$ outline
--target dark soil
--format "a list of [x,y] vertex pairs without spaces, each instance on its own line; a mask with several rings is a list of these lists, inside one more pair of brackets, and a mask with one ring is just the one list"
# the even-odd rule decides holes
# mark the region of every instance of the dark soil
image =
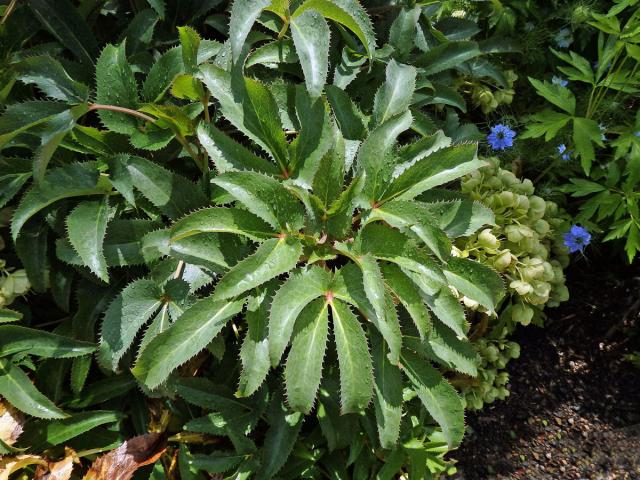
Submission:
[[[468,417],[469,433],[461,448],[452,455],[457,462],[459,480],[489,479],[640,479],[640,371],[622,358],[625,354],[640,349],[640,269],[595,267],[583,260],[568,273],[571,300],[557,309],[549,310],[545,329],[533,327],[521,328],[515,338],[521,345],[521,357],[509,364],[511,397]],[[628,335],[635,328],[636,336]]]

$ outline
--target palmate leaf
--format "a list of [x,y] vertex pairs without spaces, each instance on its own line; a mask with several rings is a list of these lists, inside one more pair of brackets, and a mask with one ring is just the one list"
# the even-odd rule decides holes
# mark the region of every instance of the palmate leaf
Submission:
[[0,391],[5,399],[13,406],[19,410],[29,415],[39,418],[53,419],[66,417],[67,415],[37,389],[27,375],[18,367],[12,364],[9,359],[0,359]]
[[297,320],[285,369],[285,380],[287,396],[287,402],[293,410],[308,413],[312,408],[320,382],[322,374],[322,365],[325,352],[328,334],[328,305],[324,299],[316,299],[306,306]]
[[287,237],[285,238],[273,238],[262,243],[253,254],[241,261],[226,273],[217,284],[213,297],[217,299],[225,299],[235,297],[249,290],[258,286],[279,275],[287,272],[295,267],[302,252],[302,244],[297,238]]
[[269,347],[271,363],[274,367],[278,365],[294,330],[294,326],[299,314],[310,302],[326,293],[331,279],[326,271],[316,266],[312,266],[308,269],[293,273],[277,292],[272,301],[269,320]]
[[218,300],[213,297],[207,297],[197,302],[186,310],[170,328],[153,338],[141,353],[132,371],[135,377],[148,388],[152,389],[158,386],[167,379],[171,372],[194,356],[208,345],[211,340],[220,332],[230,318],[240,312],[243,306],[244,300]]
[[103,199],[94,201],[85,201],[79,204],[69,215],[66,221],[68,234],[70,243],[79,255],[86,266],[102,280],[108,283],[109,279],[107,271],[107,266],[103,250],[103,244],[107,228],[108,216],[108,198],[106,195]]
[[311,9],[293,17],[290,23],[292,37],[301,66],[304,73],[307,90],[312,98],[318,98],[321,94],[327,77],[330,40],[330,32],[328,24],[318,11]]
[[50,170],[39,184],[33,186],[23,197],[20,204],[14,214],[11,228],[14,241],[27,220],[44,208],[61,199],[91,195],[107,194],[108,186],[99,181],[99,173],[94,162],[87,162],[80,164],[72,164]]
[[98,359],[101,364],[111,370],[116,370],[120,359],[131,346],[138,332],[159,308],[162,302],[162,291],[154,281],[147,279],[139,279],[129,284],[116,298],[109,306],[105,314],[102,324]]
[[418,396],[429,413],[441,427],[450,448],[458,446],[464,434],[464,409],[460,398],[455,390],[442,376],[438,371],[414,353],[408,350],[404,350],[401,357],[402,370],[413,385]]
[[261,218],[274,228],[280,231],[296,231],[303,227],[304,220],[304,211],[302,206],[288,190],[278,181],[273,178],[254,172],[244,171],[242,172],[227,172],[216,177],[212,182],[224,189],[247,208],[251,213]]
[[348,305],[335,298],[331,303],[333,333],[335,338],[340,373],[341,407],[343,413],[357,412],[366,407],[371,400],[373,385],[372,361],[364,331],[357,318],[353,313]]

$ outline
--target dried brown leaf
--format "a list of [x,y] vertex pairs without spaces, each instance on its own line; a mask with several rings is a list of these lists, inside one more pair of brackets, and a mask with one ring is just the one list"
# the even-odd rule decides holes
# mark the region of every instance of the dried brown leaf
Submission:
[[164,452],[166,448],[166,442],[163,436],[155,433],[135,437],[126,441],[118,448],[96,459],[88,472],[83,478],[83,480],[110,480],[114,479],[123,480],[129,480],[137,469],[141,467],[155,462]]
[[10,446],[14,444],[23,430],[23,426],[25,419],[23,414],[10,405],[0,401],[0,439],[6,444]]
[[37,469],[35,475],[34,480],[69,480],[72,474],[74,461],[78,464],[79,460],[74,450],[69,448],[65,448],[65,458],[56,462],[48,462],[47,467],[40,465]]
[[13,457],[5,456],[0,459],[0,480],[8,480],[11,474],[27,466],[35,464],[43,465],[47,465],[47,462],[42,457],[35,455],[18,455]]

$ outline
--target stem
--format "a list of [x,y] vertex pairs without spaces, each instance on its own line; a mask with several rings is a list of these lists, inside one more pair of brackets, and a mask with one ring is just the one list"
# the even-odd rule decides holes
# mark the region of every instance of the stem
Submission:
[[210,94],[208,92],[202,99],[202,105],[203,103],[205,122],[210,124],[211,120],[208,108],[209,104],[209,98]]
[[0,24],[4,24],[15,8],[17,4],[17,0],[11,0],[11,1],[7,7],[1,21],[0,20]]
[[97,110],[105,110],[127,114],[155,124],[156,119],[145,114],[141,112],[131,109],[123,107],[113,105],[109,105],[97,104],[93,103],[88,105],[88,111]]
[[183,271],[184,271],[185,263],[182,259],[178,263],[178,265],[174,273],[174,279],[178,279],[181,278]]

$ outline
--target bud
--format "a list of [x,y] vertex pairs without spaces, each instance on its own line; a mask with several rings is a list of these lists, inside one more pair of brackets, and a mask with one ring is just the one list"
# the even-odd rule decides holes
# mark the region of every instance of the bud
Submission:
[[491,229],[483,229],[478,236],[478,241],[479,245],[487,249],[495,250],[500,247],[500,242],[493,233]]
[[520,345],[514,342],[509,342],[508,346],[508,350],[509,356],[512,359],[516,359],[520,357]]
[[493,259],[493,265],[496,270],[502,272],[506,270],[510,266],[512,262],[515,258],[509,250],[504,250],[498,255]]
[[514,323],[518,323],[525,326],[530,324],[534,314],[534,312],[532,308],[522,303],[517,303],[512,306],[511,313],[512,320]]
[[542,219],[538,219],[533,225],[533,229],[540,235],[544,237],[545,236],[549,233],[550,229],[549,223]]
[[517,243],[521,241],[523,237],[522,233],[520,231],[519,227],[515,225],[508,225],[505,229],[505,233],[509,242]]

